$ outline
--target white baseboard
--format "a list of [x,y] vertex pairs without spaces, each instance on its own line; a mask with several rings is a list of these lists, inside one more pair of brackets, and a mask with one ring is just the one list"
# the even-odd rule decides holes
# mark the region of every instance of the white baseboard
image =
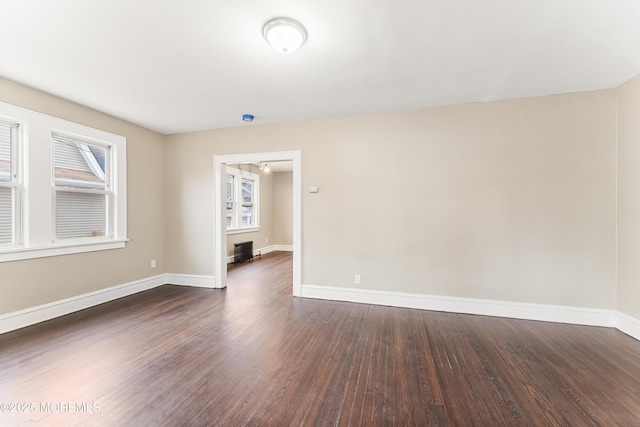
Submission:
[[[428,295],[309,285],[301,285],[301,297],[428,310],[556,322],[595,326],[613,327],[640,341],[640,321],[626,314],[612,310],[523,303],[453,297],[432,296]],[[176,274],[164,274],[46,304],[11,313],[0,315],[0,334],[38,323],[166,284],[214,288],[214,276]]]
[[97,291],[34,307],[6,314],[0,316],[0,334],[25,327],[88,308],[120,298],[167,284],[213,288],[215,280],[213,276],[206,276],[179,274],[163,274],[160,275]]
[[272,246],[265,247],[260,249],[254,250],[254,256],[261,255],[263,255],[277,250],[275,245],[270,245]]
[[276,251],[282,251],[293,252],[293,245],[276,245],[274,246]]
[[308,285],[301,285],[301,297],[399,307],[438,311],[523,319],[596,326],[614,327],[616,323],[616,312],[612,310],[537,304],[438,296],[358,289]]
[[165,283],[169,284],[185,286],[201,287],[210,288],[215,288],[215,280],[214,276],[197,275],[179,274],[175,274],[169,273],[165,275]]
[[615,328],[628,335],[640,341],[640,320],[634,318],[621,312],[617,312],[616,317]]
[[0,333],[4,333],[48,320],[104,303],[123,297],[160,286],[165,284],[165,274],[153,277],[144,279],[113,287],[54,302],[26,309],[11,313],[0,315]]

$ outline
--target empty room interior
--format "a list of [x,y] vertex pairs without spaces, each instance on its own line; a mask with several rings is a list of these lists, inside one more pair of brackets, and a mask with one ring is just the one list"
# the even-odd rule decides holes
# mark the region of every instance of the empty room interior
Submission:
[[629,0],[592,1],[408,0],[298,2],[289,0],[230,2],[193,0],[156,2],[29,0],[3,4],[0,20],[0,387],[0,425],[431,425],[640,426],[640,24],[640,2]]

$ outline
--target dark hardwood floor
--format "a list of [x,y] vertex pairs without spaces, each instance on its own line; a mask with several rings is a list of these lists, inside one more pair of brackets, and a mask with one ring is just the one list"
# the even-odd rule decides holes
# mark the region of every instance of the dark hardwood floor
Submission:
[[[291,298],[291,256],[287,253],[274,253],[230,270],[227,290],[164,286],[0,336],[0,425],[124,425],[128,426],[229,425],[297,425],[538,426],[640,426],[640,343],[614,329],[557,324],[303,299]],[[35,410],[29,413],[6,412],[26,409]]]

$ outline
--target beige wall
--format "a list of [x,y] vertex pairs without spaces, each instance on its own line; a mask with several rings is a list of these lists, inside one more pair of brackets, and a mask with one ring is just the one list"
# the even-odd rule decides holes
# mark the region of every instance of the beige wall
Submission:
[[618,88],[618,238],[618,310],[640,320],[640,76]]
[[[215,130],[168,136],[166,154],[173,167],[167,169],[168,260],[170,272],[213,275],[213,155],[302,149],[302,188],[321,187],[318,194],[302,193],[302,283],[441,295],[613,309],[616,303],[615,264],[616,90],[603,91],[330,119],[298,123]],[[362,275],[362,285],[352,285],[354,272]]]
[[[127,137],[128,221],[128,236],[131,242],[123,249],[12,262],[0,263],[0,315],[126,283],[166,272],[164,229],[164,171],[165,159],[164,136],[115,118],[4,79],[0,78],[0,101]],[[158,267],[151,270],[149,261],[153,258],[157,259]]]
[[[480,104],[473,104],[265,126],[252,126],[164,136],[101,113],[0,78],[0,101],[5,102],[128,137],[128,220],[130,241],[125,249],[0,264],[0,314],[11,312],[164,273],[213,275],[213,155],[302,149],[302,187],[319,186],[319,194],[302,193],[303,284],[311,284],[611,309],[616,307],[616,111],[619,106],[619,271],[618,308],[626,313],[640,318],[638,272],[634,258],[640,247],[636,242],[640,227],[637,221],[639,208],[635,159],[638,155],[638,78],[619,89]],[[362,275],[362,285],[351,284],[354,272]],[[150,258],[158,259],[158,269],[149,269]]]
[[274,237],[276,245],[293,245],[293,172],[279,172],[274,174]]
[[[260,175],[260,230],[256,232],[233,234],[227,234],[227,256],[233,256],[234,252],[234,244],[246,241],[254,241],[253,246],[254,250],[258,250],[274,244],[274,181],[273,174],[260,171],[256,166],[242,165],[228,165],[233,167]],[[211,221],[215,221],[212,216]]]

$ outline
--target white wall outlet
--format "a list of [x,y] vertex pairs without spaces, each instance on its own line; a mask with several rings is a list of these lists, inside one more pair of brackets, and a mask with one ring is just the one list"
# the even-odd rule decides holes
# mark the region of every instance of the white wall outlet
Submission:
[[150,262],[151,268],[156,268],[157,266],[157,264],[156,259],[151,259],[151,264]]
[[361,282],[361,275],[359,274],[355,274],[354,277],[354,284],[360,284]]
[[265,238],[265,243],[268,243],[269,239],[267,238]]
[[319,191],[319,187],[309,187],[309,192],[312,193],[318,193]]

